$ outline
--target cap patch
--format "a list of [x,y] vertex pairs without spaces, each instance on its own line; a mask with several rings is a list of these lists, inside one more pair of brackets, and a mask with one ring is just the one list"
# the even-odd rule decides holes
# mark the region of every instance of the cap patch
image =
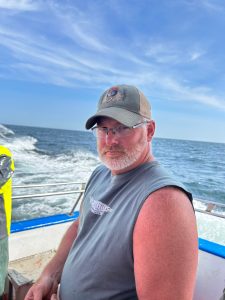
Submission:
[[119,101],[124,100],[124,96],[125,96],[123,92],[120,91],[118,87],[113,87],[109,89],[105,95],[102,101],[102,103],[116,102]]

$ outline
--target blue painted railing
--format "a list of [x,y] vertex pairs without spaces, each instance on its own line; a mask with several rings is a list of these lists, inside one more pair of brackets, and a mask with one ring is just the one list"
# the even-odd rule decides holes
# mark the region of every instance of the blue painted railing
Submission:
[[59,224],[72,221],[77,219],[79,215],[79,211],[75,211],[72,215],[62,214],[55,215],[51,216],[37,218],[28,220],[18,221],[12,222],[11,227],[11,233],[14,233],[22,231],[34,229],[49,226]]

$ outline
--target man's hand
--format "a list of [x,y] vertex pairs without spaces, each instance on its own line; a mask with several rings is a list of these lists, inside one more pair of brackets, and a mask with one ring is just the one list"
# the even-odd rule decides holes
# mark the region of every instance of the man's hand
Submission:
[[29,290],[24,300],[41,300],[43,299],[48,300],[52,299],[57,299],[57,297],[55,298],[55,294],[57,293],[58,281],[53,279],[49,277],[44,276],[46,277],[41,277]]

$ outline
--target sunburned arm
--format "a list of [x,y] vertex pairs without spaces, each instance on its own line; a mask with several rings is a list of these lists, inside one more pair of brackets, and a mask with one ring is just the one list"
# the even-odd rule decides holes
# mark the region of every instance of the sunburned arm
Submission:
[[144,204],[141,210],[134,228],[133,239],[134,266],[136,286],[138,299],[143,300],[153,299],[158,300],[164,299],[171,300],[191,300],[193,296],[196,274],[198,255],[198,244],[196,222],[193,209],[186,195],[181,191],[172,187],[166,187],[151,194]]
[[51,294],[56,293],[58,282],[59,284],[64,264],[67,258],[68,254],[75,239],[76,239],[79,221],[77,219],[67,230],[61,242],[55,255],[52,259],[47,265],[43,271],[40,277],[37,281],[31,288],[26,296],[25,300],[33,300],[50,299]]

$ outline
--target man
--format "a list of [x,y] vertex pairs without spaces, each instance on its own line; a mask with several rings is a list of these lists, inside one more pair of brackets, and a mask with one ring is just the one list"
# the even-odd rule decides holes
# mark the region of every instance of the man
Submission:
[[[79,219],[73,223],[66,233],[55,256],[44,270],[41,276],[28,293],[25,300],[50,298],[60,281],[60,300],[138,299],[145,300],[149,299],[156,300],[191,300],[193,295],[197,263],[197,232],[191,194],[187,192],[183,186],[170,177],[154,158],[151,151],[151,143],[155,128],[155,124],[151,117],[151,108],[143,93],[133,86],[119,85],[106,90],[100,99],[97,113],[87,120],[86,125],[87,130],[91,128],[97,139],[97,145],[99,156],[104,165],[97,167],[87,184]],[[51,299],[56,299],[54,294]]]
[[10,232],[11,216],[11,208],[12,204],[11,201],[12,185],[12,181],[11,177],[13,173],[14,169],[14,163],[12,159],[12,156],[9,150],[3,146],[0,145],[0,300],[2,299],[4,290],[5,282],[6,277],[8,268],[8,236]]

